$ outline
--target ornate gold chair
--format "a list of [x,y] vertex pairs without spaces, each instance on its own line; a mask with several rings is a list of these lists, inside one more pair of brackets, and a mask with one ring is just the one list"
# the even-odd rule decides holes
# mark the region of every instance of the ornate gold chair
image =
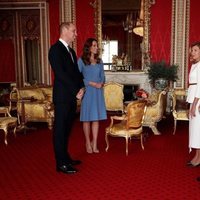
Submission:
[[171,92],[172,102],[172,113],[174,120],[174,129],[173,134],[175,134],[178,120],[187,121],[189,120],[188,115],[189,109],[189,105],[186,101],[186,97],[187,93],[186,90],[182,89],[175,89]]
[[16,135],[17,119],[16,117],[12,117],[9,112],[9,108],[7,107],[0,107],[0,113],[5,115],[2,117],[0,117],[0,129],[2,129],[3,130],[5,135],[4,140],[4,141],[6,145],[8,144],[7,139],[8,130],[11,128],[15,128],[13,130],[15,137]]
[[[146,109],[146,102],[142,101],[135,101],[130,103],[129,103],[127,107],[127,113],[122,116],[111,116],[111,122],[109,126],[109,127],[106,128],[105,138],[106,142],[106,151],[108,151],[109,145],[108,136],[119,137],[124,137],[126,141],[126,155],[128,155],[128,140],[132,138],[131,137],[135,136],[136,137],[140,137],[141,145],[141,146],[144,151],[143,140],[143,130],[142,126],[144,114]],[[114,123],[114,120],[122,121],[119,123]]]
[[29,86],[31,87],[18,88],[14,88],[12,92],[11,98],[11,102],[16,102],[17,115],[20,120],[20,124],[21,128],[26,127],[25,124],[28,122],[47,122],[48,124],[49,129],[52,129],[53,125],[54,115],[54,111],[52,101],[52,87],[50,86]]
[[152,129],[153,133],[156,135],[160,135],[160,133],[157,128],[157,124],[163,117],[164,112],[166,108],[166,90],[161,91],[157,90],[157,92],[155,89],[148,99],[148,103],[146,111],[144,118],[143,126],[146,126]]
[[124,95],[123,90],[124,86],[121,84],[114,82],[107,82],[109,83],[105,83],[104,88],[104,95],[106,107],[107,112],[108,111],[121,111],[123,114],[124,109],[123,98],[124,100]]

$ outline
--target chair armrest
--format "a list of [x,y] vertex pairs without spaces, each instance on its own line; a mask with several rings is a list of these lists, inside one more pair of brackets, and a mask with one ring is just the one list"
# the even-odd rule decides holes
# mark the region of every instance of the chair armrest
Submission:
[[111,116],[111,120],[126,120],[127,118],[127,116],[125,115],[121,115],[123,116]]
[[125,115],[121,115],[123,116],[112,116],[110,117],[111,121],[109,127],[110,128],[113,126],[114,122],[114,120],[118,120],[122,121],[123,120],[127,120],[127,116]]
[[43,105],[45,109],[45,110],[49,111],[53,111],[54,110],[54,106],[52,102],[50,101],[45,100],[43,103],[45,105]]

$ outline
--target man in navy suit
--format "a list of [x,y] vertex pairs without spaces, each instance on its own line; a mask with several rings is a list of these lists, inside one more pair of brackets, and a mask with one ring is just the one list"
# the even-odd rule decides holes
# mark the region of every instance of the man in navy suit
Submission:
[[53,142],[56,162],[56,169],[58,172],[69,173],[76,173],[77,169],[73,166],[81,163],[81,161],[72,159],[68,151],[68,141],[70,133],[73,123],[75,117],[77,104],[77,99],[81,99],[84,93],[84,86],[82,74],[79,71],[77,63],[77,59],[75,51],[69,46],[75,39],[77,35],[76,28],[74,24],[70,22],[65,22],[60,25],[60,37],[58,41],[53,45],[51,47],[49,51],[49,60],[54,73],[53,99],[54,107],[54,113],[55,117],[54,126]]

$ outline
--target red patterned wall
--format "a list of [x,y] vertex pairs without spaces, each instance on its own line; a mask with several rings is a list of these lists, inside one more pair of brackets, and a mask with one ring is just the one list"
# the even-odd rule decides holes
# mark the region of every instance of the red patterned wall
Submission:
[[199,9],[200,1],[198,0],[194,0],[190,1],[191,12],[190,13],[190,31],[189,36],[190,34],[189,40],[190,44],[197,41],[200,41],[200,33],[199,16],[199,11],[200,13]]
[[57,0],[49,0],[49,13],[50,29],[50,42],[51,44],[55,43],[58,39],[59,37],[59,1]]
[[150,44],[151,60],[154,61],[165,60],[166,62],[170,62],[170,50],[171,24],[171,16],[172,0],[164,0],[166,1],[160,0],[156,0],[156,2],[151,8],[151,35]]
[[91,0],[81,0],[77,1],[76,2],[76,15],[77,25],[76,23],[78,36],[77,39],[77,56],[79,57],[81,54],[82,50],[85,40],[89,37],[94,37],[94,9],[90,4],[90,2],[94,2]]

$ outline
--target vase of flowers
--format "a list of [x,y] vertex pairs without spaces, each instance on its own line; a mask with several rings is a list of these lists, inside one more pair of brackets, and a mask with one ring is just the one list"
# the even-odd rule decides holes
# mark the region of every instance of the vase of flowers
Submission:
[[138,99],[142,99],[143,100],[148,98],[149,94],[147,91],[141,88],[142,89],[138,89],[136,92],[136,96]]
[[169,85],[170,82],[173,82],[177,80],[178,78],[178,65],[174,64],[167,64],[164,60],[162,61],[154,62],[150,63],[148,70],[148,77],[152,86],[159,90],[161,89],[161,90],[165,88]]

